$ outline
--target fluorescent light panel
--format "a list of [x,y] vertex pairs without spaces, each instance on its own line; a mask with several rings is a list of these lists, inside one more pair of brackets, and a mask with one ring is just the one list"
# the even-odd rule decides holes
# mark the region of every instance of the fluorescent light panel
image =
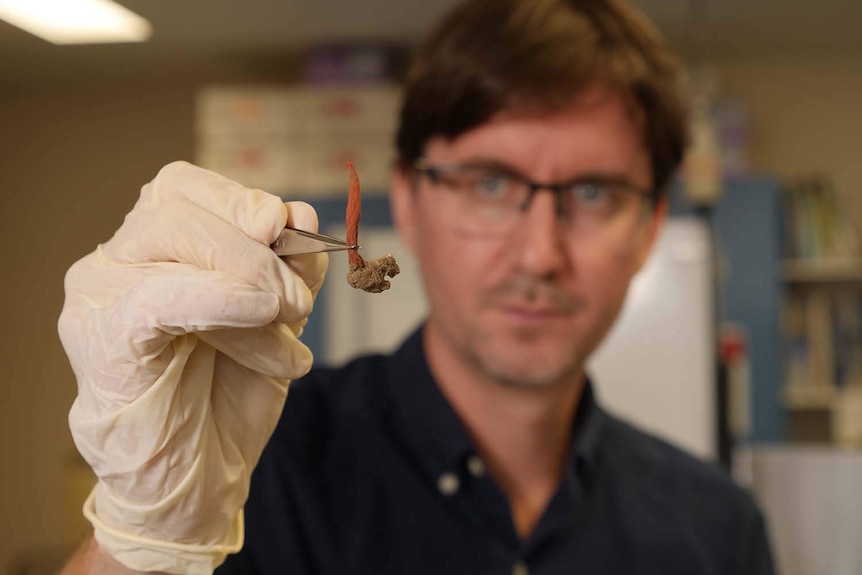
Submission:
[[55,44],[79,44],[133,42],[145,41],[150,37],[152,29],[150,23],[145,19],[110,0],[0,0],[0,18],[19,28]]

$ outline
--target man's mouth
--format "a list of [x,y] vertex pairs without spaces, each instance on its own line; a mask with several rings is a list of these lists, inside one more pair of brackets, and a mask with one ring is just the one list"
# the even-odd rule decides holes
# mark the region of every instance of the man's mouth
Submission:
[[498,307],[503,311],[507,313],[525,317],[526,318],[542,318],[549,317],[566,316],[572,313],[572,306],[567,306],[563,307],[552,304],[544,304],[540,302],[499,302]]
[[584,307],[584,302],[555,283],[541,280],[525,275],[519,275],[496,287],[487,294],[486,303],[492,309],[498,312],[510,321],[527,325],[564,319],[570,319],[576,312]]

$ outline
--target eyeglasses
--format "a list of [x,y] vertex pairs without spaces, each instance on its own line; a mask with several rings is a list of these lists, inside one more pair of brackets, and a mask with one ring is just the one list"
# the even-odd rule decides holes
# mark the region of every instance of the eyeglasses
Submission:
[[489,237],[508,235],[513,232],[528,209],[536,192],[544,190],[554,193],[556,213],[568,235],[582,243],[616,251],[625,248],[632,243],[649,215],[655,201],[655,193],[627,182],[608,178],[594,177],[553,184],[536,183],[502,166],[474,164],[432,165],[422,158],[413,163],[417,174],[426,177],[433,186],[449,194],[448,201],[454,202],[449,217],[456,230],[469,235]]

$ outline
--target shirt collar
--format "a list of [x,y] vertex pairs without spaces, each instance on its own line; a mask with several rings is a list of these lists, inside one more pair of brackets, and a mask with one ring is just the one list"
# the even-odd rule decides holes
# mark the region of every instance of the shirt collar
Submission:
[[584,471],[589,472],[596,464],[602,432],[606,418],[605,413],[597,403],[591,380],[587,377],[575,416],[573,428],[572,444],[570,452],[571,458],[579,472]]
[[[425,356],[423,344],[423,328],[419,327],[390,358],[387,379],[388,392],[393,401],[391,424],[396,435],[406,442],[414,455],[435,479],[448,472],[456,472],[470,454],[475,453],[475,447],[463,423],[441,392],[432,375]],[[570,457],[578,472],[589,471],[595,462],[605,415],[596,402],[591,382],[588,377],[575,416]]]

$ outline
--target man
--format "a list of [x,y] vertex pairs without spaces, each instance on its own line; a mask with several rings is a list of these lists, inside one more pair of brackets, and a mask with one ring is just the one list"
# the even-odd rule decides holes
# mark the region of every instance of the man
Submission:
[[665,187],[681,159],[685,137],[675,62],[646,20],[618,0],[470,0],[448,15],[420,50],[406,82],[391,199],[396,226],[419,262],[430,305],[428,321],[392,355],[361,358],[340,369],[317,369],[293,385],[283,411],[288,382],[307,372],[312,358],[297,339],[326,267],[322,255],[278,260],[267,247],[284,224],[316,229],[314,213],[306,204],[287,204],[183,163],[168,166],[150,183],[116,236],[70,270],[60,332],[79,381],[79,397],[69,417],[77,444],[101,480],[85,508],[96,534],[68,564],[67,573],[136,572],[209,573],[227,557],[220,574],[450,573],[763,574],[773,573],[763,522],[753,502],[721,473],[607,415],[597,404],[584,365],[620,312],[630,280],[644,262],[666,213]]

